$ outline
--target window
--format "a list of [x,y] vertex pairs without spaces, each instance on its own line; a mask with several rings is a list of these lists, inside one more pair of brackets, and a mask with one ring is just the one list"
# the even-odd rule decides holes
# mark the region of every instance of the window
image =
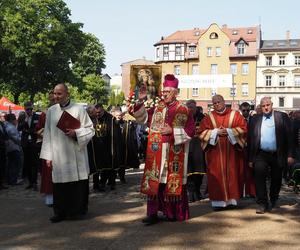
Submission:
[[181,56],[181,46],[176,46],[175,49],[175,55],[177,56]]
[[266,76],[265,77],[265,83],[267,87],[271,86],[272,84],[272,76],[268,75]]
[[295,56],[295,65],[298,65],[299,67],[300,63],[300,56]]
[[210,34],[210,39],[218,39],[218,34],[214,32]]
[[189,55],[194,55],[196,51],[196,46],[190,46],[189,49]]
[[238,45],[237,46],[237,54],[240,55],[244,55],[245,53],[245,42],[244,41],[240,41]]
[[160,56],[160,48],[156,48],[156,57],[159,58]]
[[236,90],[236,85],[237,84],[233,83],[231,88],[230,89],[230,96],[236,96],[237,88]]
[[199,73],[199,65],[197,64],[193,64],[192,67],[192,75],[198,75]]
[[272,56],[267,56],[266,59],[266,66],[272,66]]
[[237,65],[235,62],[234,64],[230,64],[231,72],[231,74],[236,75],[237,73]]
[[285,65],[285,56],[279,56],[279,65]]
[[284,107],[284,97],[279,97],[279,107]]
[[169,47],[163,47],[163,55],[164,57],[168,57],[169,55]]
[[220,47],[216,47],[216,56],[221,56],[221,48]]
[[192,96],[198,96],[198,88],[193,88],[192,91]]
[[248,63],[243,63],[242,66],[242,74],[244,74],[244,75],[249,73],[249,67]]
[[217,89],[215,88],[211,88],[211,95],[214,96],[217,94]]
[[180,75],[180,65],[174,65],[174,74],[176,75]]
[[244,96],[248,96],[249,94],[249,88],[248,83],[242,83],[242,95]]
[[177,91],[177,95],[180,95],[180,88],[178,88]]
[[285,76],[284,75],[280,75],[279,78],[279,86],[285,86]]
[[211,74],[217,74],[218,73],[218,69],[217,66],[219,65],[215,64],[211,64]]
[[212,56],[212,48],[211,47],[207,47],[207,56]]
[[296,87],[300,87],[300,75],[295,75],[294,78],[294,83]]

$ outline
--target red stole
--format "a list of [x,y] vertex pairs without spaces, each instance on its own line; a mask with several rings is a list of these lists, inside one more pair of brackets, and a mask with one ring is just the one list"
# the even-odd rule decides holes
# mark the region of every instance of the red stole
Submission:
[[[182,184],[184,172],[184,157],[185,149],[184,144],[174,145],[174,137],[169,143],[169,147],[166,153],[166,159],[162,159],[162,136],[158,130],[165,125],[165,117],[167,114],[167,108],[162,101],[155,110],[152,119],[148,141],[146,159],[143,177],[141,187],[141,192],[150,196],[156,196],[158,192],[160,174],[161,170],[162,160],[164,160],[164,167],[168,168],[167,180],[166,191],[165,189],[166,196],[173,197],[180,196],[182,192]],[[184,127],[188,117],[188,109],[177,102],[176,113],[172,122],[172,127]]]

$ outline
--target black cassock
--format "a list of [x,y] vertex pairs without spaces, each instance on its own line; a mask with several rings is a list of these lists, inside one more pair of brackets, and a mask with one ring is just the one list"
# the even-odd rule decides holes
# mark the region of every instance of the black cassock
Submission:
[[121,159],[121,163],[120,165],[125,168],[139,168],[138,147],[136,128],[137,124],[133,121],[129,120],[120,120],[119,123],[122,133],[122,142]]
[[122,136],[120,127],[117,123],[114,117],[110,113],[105,112],[102,117],[94,120],[95,135],[88,145],[88,149],[90,170],[91,173],[100,172],[104,170],[108,170],[120,168],[119,167],[121,160],[121,149],[122,145],[120,143]]

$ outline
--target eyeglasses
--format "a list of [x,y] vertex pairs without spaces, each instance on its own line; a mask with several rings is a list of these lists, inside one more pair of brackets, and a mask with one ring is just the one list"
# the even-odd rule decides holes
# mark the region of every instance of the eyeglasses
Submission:
[[164,90],[163,89],[162,94],[167,94],[171,93],[171,90]]

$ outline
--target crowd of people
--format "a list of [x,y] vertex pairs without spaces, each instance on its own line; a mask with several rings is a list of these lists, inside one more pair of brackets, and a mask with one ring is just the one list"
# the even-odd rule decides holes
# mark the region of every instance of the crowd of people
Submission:
[[[250,104],[246,102],[242,103],[239,110],[234,110],[227,106],[223,97],[219,95],[212,96],[212,111],[205,115],[194,99],[184,103],[179,102],[176,98],[178,91],[178,79],[173,75],[166,75],[161,93],[162,99],[155,107],[146,108],[144,102],[147,98],[147,86],[140,86],[137,94],[138,100],[125,106],[107,109],[101,104],[85,106],[74,103],[70,100],[68,88],[65,84],[58,84],[49,95],[49,107],[47,112],[34,113],[32,102],[25,103],[25,112],[21,112],[17,117],[11,113],[1,113],[0,122],[0,189],[7,189],[11,186],[27,184],[26,189],[39,190],[44,196],[46,205],[53,207],[54,215],[49,219],[54,223],[84,216],[88,210],[89,178],[92,178],[94,192],[105,192],[116,189],[116,179],[119,178],[120,182],[126,184],[125,168],[139,168],[141,162],[145,163],[143,176],[141,182],[141,192],[147,196],[147,216],[142,222],[149,226],[162,220],[181,221],[189,219],[189,203],[208,197],[214,211],[235,208],[242,197],[256,198],[257,207],[256,214],[262,214],[276,207],[282,182],[288,183],[293,176],[293,169],[300,165],[300,111],[295,111],[289,114],[274,110],[270,97],[263,97],[255,110],[251,110]],[[203,188],[203,175],[207,176],[206,186]],[[41,176],[41,182],[38,186],[38,172]]]

